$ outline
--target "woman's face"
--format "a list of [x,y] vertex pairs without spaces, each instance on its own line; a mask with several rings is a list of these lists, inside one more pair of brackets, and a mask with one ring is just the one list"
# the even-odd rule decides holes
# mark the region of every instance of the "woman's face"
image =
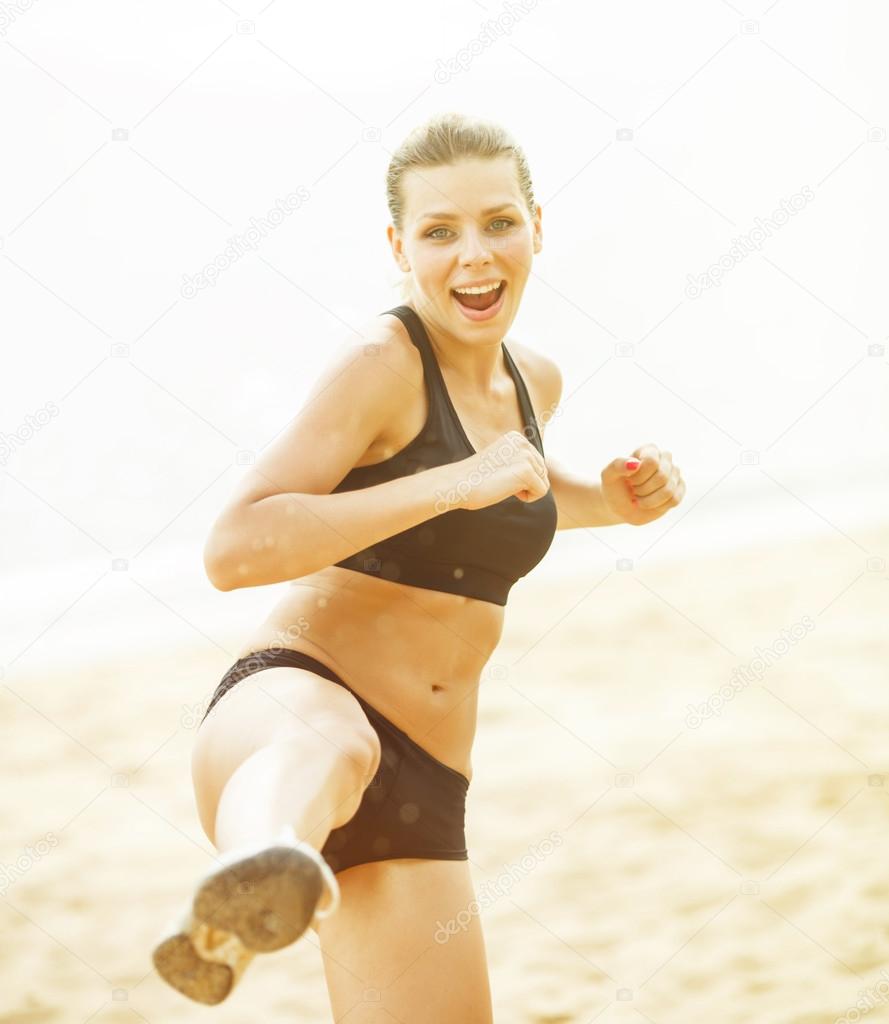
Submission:
[[[390,226],[388,232],[394,255],[401,269],[412,273],[414,303],[431,319],[458,334],[488,332],[502,339],[514,320],[531,268],[532,256],[541,250],[542,236],[540,207],[532,219],[519,188],[515,162],[510,156],[493,159],[468,159],[455,164],[407,171],[402,179],[405,212],[402,232]],[[502,282],[498,293],[457,299],[454,288]]]

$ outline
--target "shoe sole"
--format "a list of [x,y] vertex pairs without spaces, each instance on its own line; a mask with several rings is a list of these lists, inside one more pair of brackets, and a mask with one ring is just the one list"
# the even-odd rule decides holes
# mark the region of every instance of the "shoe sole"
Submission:
[[155,948],[152,958],[156,970],[171,986],[194,1001],[215,1006],[227,997],[253,957],[236,936],[211,931],[206,925],[193,921],[179,932],[165,939]]
[[317,864],[301,850],[285,847],[270,847],[214,872],[203,881],[195,895],[193,908],[195,917],[213,928],[222,929],[237,936],[248,950],[255,952],[271,952],[290,944],[300,937],[310,924],[323,890],[322,876]]
[[159,974],[173,987],[195,1001],[214,1006],[226,998],[256,953],[276,951],[296,941],[310,925],[323,889],[322,875],[318,865],[305,853],[289,847],[269,847],[206,875],[195,894],[192,909],[154,950],[152,959]]

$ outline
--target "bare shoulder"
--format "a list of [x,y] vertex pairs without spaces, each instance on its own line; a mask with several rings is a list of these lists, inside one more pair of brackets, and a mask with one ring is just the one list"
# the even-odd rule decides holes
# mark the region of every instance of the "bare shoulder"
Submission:
[[390,397],[394,399],[392,412],[367,450],[355,465],[365,465],[388,458],[407,444],[421,430],[427,414],[423,366],[422,359],[403,321],[393,313],[382,313],[369,319],[363,327],[363,344],[366,357],[374,359],[379,368],[385,371]]
[[398,317],[390,313],[383,313],[368,317],[360,326],[349,347],[353,357],[360,356],[376,374],[381,374],[396,401],[392,403],[394,409],[416,401],[416,396],[424,390],[422,361],[405,325]]
[[[517,365],[530,393],[538,420],[544,419],[548,421],[554,414],[561,398],[563,383],[560,369],[552,358],[527,344],[519,341],[514,337],[508,335],[505,339],[506,346]],[[548,409],[550,415],[541,417]]]
[[401,319],[392,313],[382,313],[369,318],[362,326],[361,334],[365,355],[379,360],[395,377],[406,376],[413,384],[418,374],[422,379],[422,362],[405,325]]

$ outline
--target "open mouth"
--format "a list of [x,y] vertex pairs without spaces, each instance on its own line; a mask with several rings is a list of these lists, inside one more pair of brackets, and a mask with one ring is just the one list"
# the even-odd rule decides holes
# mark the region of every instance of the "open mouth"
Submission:
[[469,318],[474,320],[485,319],[496,314],[502,304],[502,299],[506,289],[506,281],[501,281],[497,288],[478,294],[459,293],[452,289],[451,294],[456,303]]

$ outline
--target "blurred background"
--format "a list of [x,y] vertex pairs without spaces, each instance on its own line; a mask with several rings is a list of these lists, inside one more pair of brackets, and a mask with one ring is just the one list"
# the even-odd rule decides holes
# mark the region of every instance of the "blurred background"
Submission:
[[[573,0],[313,5],[217,0],[189,4],[10,0],[0,7],[0,82],[4,88],[0,251],[5,371],[0,377],[1,705],[6,741],[0,848],[1,1022],[189,1021],[203,1013],[151,974],[151,941],[212,853],[194,810],[188,759],[201,709],[242,641],[288,585],[218,593],[205,578],[201,554],[207,531],[245,468],[297,413],[317,374],[370,317],[400,303],[383,186],[388,160],[409,130],[432,113],[451,109],[499,120],[526,150],[545,233],[511,336],[555,358],[564,376],[563,406],[546,431],[546,451],[593,480],[610,460],[650,441],[671,452],[688,485],[684,502],[653,525],[560,532],[542,565],[513,589],[505,634],[483,686],[468,835],[479,886],[555,829],[564,841],[483,912],[498,1019],[535,1022],[645,1020],[833,1021],[852,1011],[889,1020],[889,888],[885,880],[889,794],[886,619],[889,546],[889,306],[887,300],[889,77],[884,3],[702,2],[586,4]],[[301,1021],[328,1019],[318,950],[308,942],[256,965],[216,1017]],[[514,755],[539,746],[543,768]]]

